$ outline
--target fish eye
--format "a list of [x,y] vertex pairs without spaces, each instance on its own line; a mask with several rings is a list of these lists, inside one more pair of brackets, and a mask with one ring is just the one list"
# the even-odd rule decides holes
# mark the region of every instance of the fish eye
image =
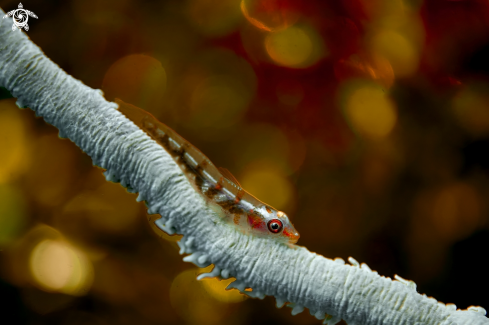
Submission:
[[278,233],[282,230],[283,226],[282,222],[280,220],[276,219],[273,219],[268,222],[268,229],[273,233]]

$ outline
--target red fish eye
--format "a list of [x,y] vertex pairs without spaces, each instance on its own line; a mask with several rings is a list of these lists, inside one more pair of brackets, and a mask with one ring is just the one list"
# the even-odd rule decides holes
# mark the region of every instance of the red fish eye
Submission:
[[283,226],[282,222],[280,220],[276,219],[273,219],[268,222],[268,229],[273,233],[278,233],[282,230]]

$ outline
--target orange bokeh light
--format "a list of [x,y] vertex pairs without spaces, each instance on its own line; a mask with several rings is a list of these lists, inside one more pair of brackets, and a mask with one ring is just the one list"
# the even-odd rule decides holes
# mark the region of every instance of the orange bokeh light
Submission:
[[295,23],[299,19],[299,14],[294,9],[290,1],[284,0],[241,0],[241,11],[247,20],[256,27],[265,31],[276,31],[287,28]]

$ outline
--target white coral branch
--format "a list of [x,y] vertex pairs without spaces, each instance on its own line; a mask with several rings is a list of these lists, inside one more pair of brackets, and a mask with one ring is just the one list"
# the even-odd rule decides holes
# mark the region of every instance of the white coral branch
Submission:
[[221,222],[219,218],[192,187],[168,153],[131,122],[116,110],[117,105],[106,101],[100,91],[94,90],[68,75],[49,59],[22,33],[12,33],[7,20],[0,24],[0,84],[7,88],[18,100],[18,105],[30,108],[60,130],[60,135],[67,137],[93,158],[94,164],[108,170],[105,174],[108,180],[116,180],[140,193],[139,199],[147,200],[150,211],[158,213],[163,217],[156,222],[169,233],[175,232],[185,235],[180,243],[181,253],[192,253],[185,260],[202,267],[212,263],[216,266],[212,272],[201,277],[209,276],[234,277],[238,279],[230,286],[243,291],[248,287],[253,290],[244,292],[253,297],[262,298],[267,295],[276,297],[278,307],[290,301],[293,314],[302,312],[306,306],[311,313],[326,324],[334,324],[344,318],[349,325],[390,324],[454,324],[465,325],[489,324],[482,307],[473,307],[463,311],[417,293],[415,287],[410,282],[400,278],[396,281],[380,276],[365,265],[350,259],[351,266],[340,259],[331,260],[300,247],[291,248],[272,240],[248,236]]

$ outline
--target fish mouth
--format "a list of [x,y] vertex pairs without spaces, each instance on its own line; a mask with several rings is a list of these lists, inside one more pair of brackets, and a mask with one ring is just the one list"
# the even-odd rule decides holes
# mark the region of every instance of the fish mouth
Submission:
[[298,243],[296,242],[298,241],[300,237],[299,233],[295,231],[296,232],[294,232],[290,235],[289,236],[289,242],[292,244]]

